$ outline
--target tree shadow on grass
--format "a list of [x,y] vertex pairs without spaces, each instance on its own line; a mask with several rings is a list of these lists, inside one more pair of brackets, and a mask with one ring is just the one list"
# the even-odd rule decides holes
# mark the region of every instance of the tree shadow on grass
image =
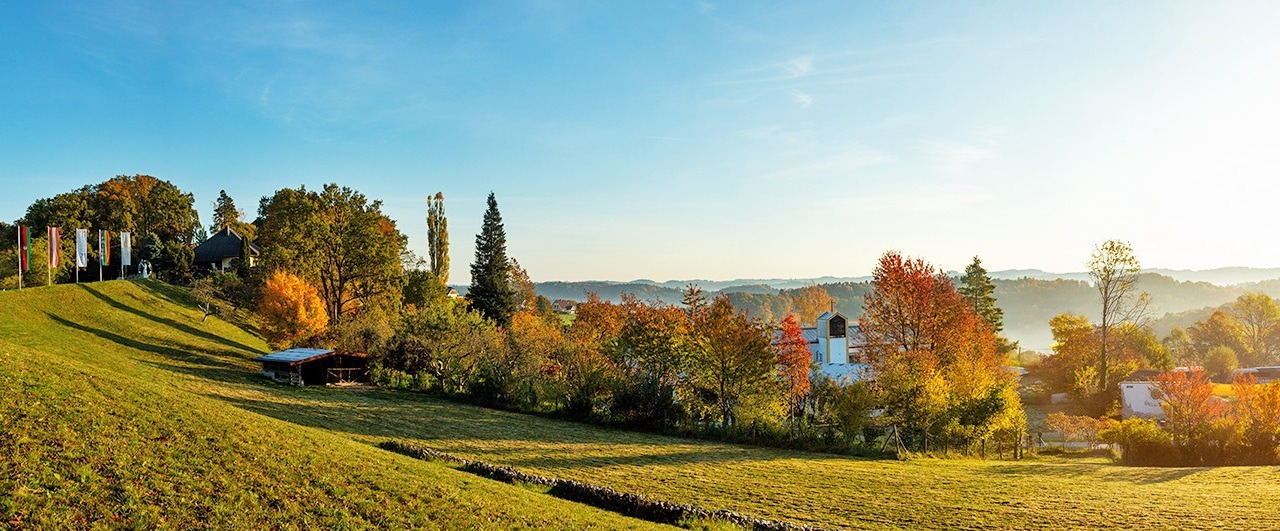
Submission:
[[59,316],[46,312],[47,316],[52,320],[64,326],[85,332],[128,348],[158,355],[166,358],[208,367],[212,369],[244,371],[242,367],[213,355],[201,353],[195,349],[185,350],[170,346],[156,345],[71,321]]
[[[1175,468],[1135,467],[1116,464],[1098,464],[1072,463],[1059,465],[1036,463],[1021,463],[992,466],[989,473],[1002,475],[1071,478],[1081,478],[1088,477],[1091,481],[1104,482],[1117,482],[1135,484],[1154,484],[1177,480],[1207,470],[1207,468]],[[1114,471],[1117,467],[1123,468],[1125,473],[1113,475],[1106,472]]]
[[143,364],[155,368],[242,387],[255,384],[255,379],[261,378],[258,373],[247,371],[240,367],[216,366],[188,360],[189,365],[182,365],[146,360],[137,360]]
[[[251,354],[265,354],[265,352],[235,341],[191,326],[168,318],[160,317],[133,307],[126,305],[88,285],[82,285],[84,290],[112,307],[178,330],[191,335],[199,337],[233,348],[239,349]],[[150,292],[157,293],[156,287],[143,284],[142,286]],[[169,297],[162,297],[174,302],[179,302]],[[186,306],[188,302],[180,302],[181,305]]]
[[[676,466],[697,464],[771,460],[795,457],[781,451],[766,451],[694,440],[671,439],[686,447],[674,452],[660,440],[646,434],[630,434],[636,440],[624,441],[607,430],[584,430],[576,424],[511,413],[498,413],[505,418],[475,417],[468,414],[469,406],[439,407],[422,410],[420,401],[393,402],[364,395],[357,402],[342,400],[347,391],[328,389],[303,389],[293,392],[281,389],[293,401],[277,401],[210,395],[242,409],[292,423],[376,439],[413,439],[445,451],[468,453],[506,465],[552,468],[586,468],[622,465],[645,466]],[[610,441],[620,446],[635,445],[626,455],[585,456],[575,452],[575,445],[609,446]],[[500,448],[471,449],[458,446],[468,440],[481,440],[499,443]],[[528,447],[565,445],[561,448],[548,448],[543,456],[530,457]],[[817,454],[802,454],[806,458],[842,458]],[[501,448],[515,442],[518,448]]]

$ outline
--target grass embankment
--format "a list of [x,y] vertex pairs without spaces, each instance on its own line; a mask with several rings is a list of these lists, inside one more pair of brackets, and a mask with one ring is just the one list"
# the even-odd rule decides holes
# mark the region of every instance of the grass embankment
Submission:
[[335,430],[312,427],[327,424],[322,417],[299,424],[245,411],[240,401],[223,398],[253,390],[255,398],[282,403],[315,395],[317,391],[290,389],[263,383],[250,359],[268,350],[260,338],[212,318],[203,324],[182,290],[154,283],[112,282],[77,286],[68,285],[0,293],[0,526],[47,528],[105,527],[324,528],[644,528],[648,524],[372,447]]
[[[467,406],[394,390],[297,389],[266,383],[247,360],[263,345],[257,340],[222,323],[199,325],[199,312],[162,303],[180,291],[155,285],[106,285],[100,298],[68,286],[56,309],[34,310],[41,337],[24,337],[8,314],[13,294],[0,294],[0,373],[27,375],[23,393],[43,395],[50,404],[22,419],[20,452],[64,452],[57,445],[75,446],[97,458],[89,503],[100,509],[119,503],[145,514],[148,502],[177,507],[178,519],[202,518],[211,512],[231,524],[273,522],[274,512],[258,508],[251,519],[229,520],[245,506],[283,506],[283,522],[398,522],[397,513],[446,515],[455,526],[469,526],[470,519],[578,528],[577,519],[599,514],[519,489],[505,490],[437,466],[382,455],[372,446],[391,438],[404,439],[465,458],[512,466],[524,471],[605,486],[667,501],[731,510],[758,517],[842,528],[1235,528],[1279,528],[1280,469],[1267,467],[1199,468],[1128,468],[1094,458],[1046,458],[1018,462],[963,460],[876,461],[639,434]],[[82,460],[62,458],[52,469],[24,456],[15,468],[23,478],[0,486],[20,486],[20,506],[41,508],[46,517],[85,512],[63,484]],[[85,422],[44,435],[37,415],[67,423],[70,415],[45,409],[88,407],[105,427],[97,434]],[[120,462],[101,446],[120,445],[145,455],[149,472],[121,478],[138,459]],[[12,420],[14,384],[4,381],[5,432]],[[98,349],[111,351],[108,373],[91,371]],[[173,439],[192,439],[193,452],[150,450],[176,444]],[[234,491],[215,511],[204,499],[225,488]],[[221,480],[204,480],[188,469],[214,468]],[[604,514],[599,526],[637,523]],[[133,481],[160,482],[131,495]],[[95,396],[115,401],[115,406],[92,406]],[[127,314],[119,324],[108,323],[120,312]],[[83,446],[77,437],[94,439]]]

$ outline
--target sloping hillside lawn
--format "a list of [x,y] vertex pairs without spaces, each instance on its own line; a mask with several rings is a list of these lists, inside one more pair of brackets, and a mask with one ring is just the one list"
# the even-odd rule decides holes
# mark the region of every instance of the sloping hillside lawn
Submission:
[[248,359],[267,350],[261,339],[213,318],[201,324],[199,312],[190,309],[181,290],[154,283],[111,282],[0,293],[0,527],[55,529],[94,527],[167,528],[441,528],[644,528],[646,523],[378,449],[336,432],[251,413],[223,396],[256,388],[259,400],[296,400],[297,391],[262,384]]
[[265,382],[248,359],[264,348],[258,339],[213,319],[199,324],[199,312],[169,302],[183,302],[181,290],[156,284],[110,283],[85,287],[60,287],[59,303],[34,301],[21,319],[10,318],[13,300],[35,292],[0,294],[0,387],[5,433],[17,433],[1,448],[18,456],[0,478],[6,497],[1,515],[80,523],[105,509],[129,521],[157,522],[212,518],[225,524],[305,525],[313,522],[395,526],[451,518],[443,527],[524,525],[577,528],[583,519],[604,527],[637,524],[520,489],[504,487],[427,463],[419,463],[372,448],[387,439],[406,439],[463,457],[508,465],[530,472],[595,483],[671,501],[832,528],[1094,528],[1247,529],[1280,528],[1280,469],[1266,467],[1204,468],[1128,468],[1094,458],[1045,458],[1018,462],[920,459],[906,462],[858,459],[662,437],[482,409],[392,390],[297,389]]

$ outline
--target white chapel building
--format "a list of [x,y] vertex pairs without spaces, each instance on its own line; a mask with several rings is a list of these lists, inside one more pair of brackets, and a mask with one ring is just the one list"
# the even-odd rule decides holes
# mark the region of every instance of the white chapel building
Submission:
[[802,332],[809,345],[809,349],[813,356],[814,363],[818,364],[823,374],[838,382],[850,382],[865,379],[869,374],[869,366],[857,362],[857,354],[861,344],[856,326],[850,326],[846,317],[836,311],[825,312],[817,317],[815,327],[802,328]]

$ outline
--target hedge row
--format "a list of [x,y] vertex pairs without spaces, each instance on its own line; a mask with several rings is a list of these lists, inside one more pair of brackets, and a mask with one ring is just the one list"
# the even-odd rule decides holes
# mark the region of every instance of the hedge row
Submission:
[[611,488],[526,473],[510,467],[465,459],[421,445],[409,442],[390,440],[379,445],[384,449],[422,459],[439,461],[457,465],[463,471],[508,483],[522,483],[547,486],[551,495],[628,516],[658,523],[675,525],[691,519],[718,520],[756,531],[820,531],[817,527],[754,518],[727,510],[709,511],[698,506],[672,503],[652,499],[637,494],[620,492]]

